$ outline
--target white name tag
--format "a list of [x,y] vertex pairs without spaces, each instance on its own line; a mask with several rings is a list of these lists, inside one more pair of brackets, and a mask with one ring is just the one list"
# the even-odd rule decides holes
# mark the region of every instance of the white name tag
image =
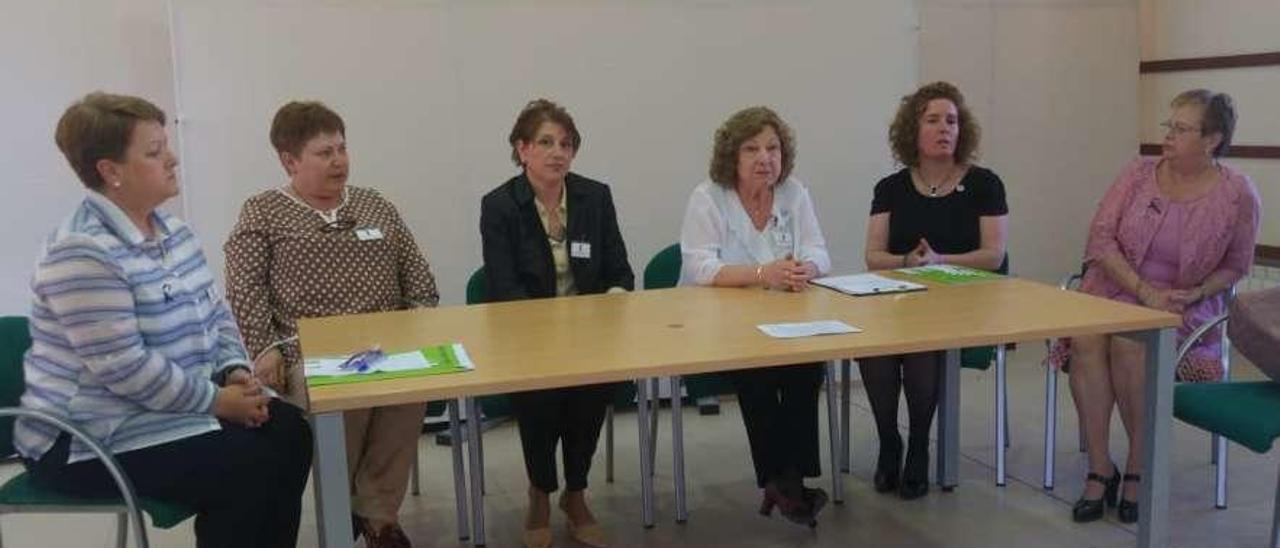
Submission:
[[591,255],[591,247],[590,243],[584,242],[571,242],[570,255],[573,258],[590,259]]
[[356,237],[361,241],[379,240],[383,238],[383,234],[379,228],[364,228],[355,230]]

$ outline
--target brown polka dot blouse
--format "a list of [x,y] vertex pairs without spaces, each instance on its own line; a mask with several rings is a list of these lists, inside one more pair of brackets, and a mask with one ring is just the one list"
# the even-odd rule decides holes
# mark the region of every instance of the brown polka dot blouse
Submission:
[[[316,211],[279,189],[262,192],[244,203],[239,219],[224,247],[226,257],[228,296],[251,358],[273,343],[296,335],[298,318],[376,312],[437,305],[439,298],[434,278],[414,239],[393,205],[373,189],[348,186],[345,203],[336,211],[336,221],[329,222]],[[282,346],[286,368],[296,367],[301,361],[296,343]]]

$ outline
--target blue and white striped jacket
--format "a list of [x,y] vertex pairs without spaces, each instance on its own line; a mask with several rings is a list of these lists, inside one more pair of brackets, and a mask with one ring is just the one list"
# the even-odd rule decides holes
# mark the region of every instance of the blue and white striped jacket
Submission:
[[[236,324],[214,281],[198,241],[186,223],[159,211],[153,214],[156,235],[148,240],[119,207],[97,192],[90,192],[74,213],[49,237],[33,278],[34,300],[31,319],[32,346],[24,360],[26,390],[21,399],[23,407],[45,411],[76,423],[115,454],[157,445],[220,429],[212,409],[217,386],[210,380],[213,373],[234,365],[247,365],[247,356]],[[33,421],[18,420],[14,443],[22,456],[38,460],[59,436],[57,430]],[[69,463],[90,459],[94,456],[82,443],[72,440]]]

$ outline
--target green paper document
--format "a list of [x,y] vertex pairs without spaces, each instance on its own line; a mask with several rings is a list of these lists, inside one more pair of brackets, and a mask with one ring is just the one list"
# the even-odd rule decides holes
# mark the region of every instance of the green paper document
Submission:
[[474,364],[460,343],[452,343],[426,347],[416,351],[388,354],[372,363],[365,369],[342,368],[343,364],[348,361],[347,357],[324,357],[306,360],[304,366],[308,386],[322,386],[463,372],[474,369]]
[[920,279],[948,285],[957,285],[980,281],[1004,278],[1004,276],[994,273],[962,266],[950,265],[930,265],[917,267],[897,269],[896,272]]

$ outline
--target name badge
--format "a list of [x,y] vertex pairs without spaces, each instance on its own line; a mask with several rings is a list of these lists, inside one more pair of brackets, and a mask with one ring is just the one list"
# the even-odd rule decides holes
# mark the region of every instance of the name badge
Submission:
[[789,230],[776,230],[773,235],[775,245],[784,248],[789,248],[793,246],[793,237]]
[[383,232],[378,228],[372,227],[370,228],[356,229],[355,234],[358,240],[363,241],[378,240],[383,239]]
[[591,255],[591,244],[587,242],[571,242],[570,253],[571,258],[590,259]]

